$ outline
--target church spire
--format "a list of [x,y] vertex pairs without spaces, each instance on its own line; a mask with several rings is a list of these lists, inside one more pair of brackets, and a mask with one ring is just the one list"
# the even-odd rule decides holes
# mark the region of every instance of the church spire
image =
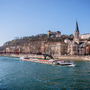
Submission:
[[79,30],[77,21],[76,19],[76,23],[75,32],[79,32]]
[[78,24],[76,20],[76,25],[74,35],[74,41],[78,43],[79,45],[79,33]]

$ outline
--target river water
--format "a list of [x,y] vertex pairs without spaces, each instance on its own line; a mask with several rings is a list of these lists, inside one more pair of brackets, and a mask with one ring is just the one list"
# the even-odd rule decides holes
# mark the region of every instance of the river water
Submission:
[[90,62],[88,61],[73,61],[76,65],[75,67],[61,66],[56,66],[43,64],[19,60],[19,58],[9,57],[0,57],[0,90],[90,90]]

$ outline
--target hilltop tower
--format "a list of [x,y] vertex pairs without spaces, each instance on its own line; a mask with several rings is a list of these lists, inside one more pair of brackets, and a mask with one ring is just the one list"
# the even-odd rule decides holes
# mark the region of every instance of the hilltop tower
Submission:
[[76,25],[74,35],[74,41],[78,43],[79,45],[79,30],[77,21],[76,20]]

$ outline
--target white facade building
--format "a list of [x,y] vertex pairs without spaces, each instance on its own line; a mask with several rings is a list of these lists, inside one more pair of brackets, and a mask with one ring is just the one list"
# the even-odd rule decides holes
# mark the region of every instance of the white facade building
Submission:
[[90,33],[86,34],[82,34],[81,36],[81,39],[88,39],[90,37]]
[[66,43],[70,43],[71,41],[67,38],[63,41]]

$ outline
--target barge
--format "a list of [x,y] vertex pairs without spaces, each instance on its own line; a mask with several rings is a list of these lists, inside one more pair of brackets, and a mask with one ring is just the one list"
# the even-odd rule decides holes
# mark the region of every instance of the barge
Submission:
[[46,64],[56,65],[65,66],[75,66],[75,64],[73,64],[73,63],[69,61],[59,60],[49,59],[51,60],[44,60],[40,59],[30,58],[27,56],[22,56],[24,57],[20,57],[20,60],[28,61],[33,62]]

